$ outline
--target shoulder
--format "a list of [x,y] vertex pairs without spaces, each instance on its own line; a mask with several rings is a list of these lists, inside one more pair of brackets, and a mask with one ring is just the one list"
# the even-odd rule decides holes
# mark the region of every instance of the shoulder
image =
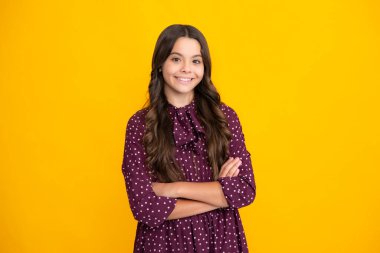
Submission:
[[140,135],[142,135],[144,131],[145,125],[145,118],[148,111],[148,108],[144,108],[140,110],[139,110],[130,117],[127,124],[127,134],[130,133],[137,133]]
[[229,106],[224,103],[221,103],[220,108],[225,116],[227,123],[229,128],[232,132],[233,133],[241,131],[241,126],[239,118],[235,110]]
[[220,105],[220,108],[225,116],[229,124],[233,123],[235,121],[239,121],[238,116],[235,110],[229,106],[222,102]]

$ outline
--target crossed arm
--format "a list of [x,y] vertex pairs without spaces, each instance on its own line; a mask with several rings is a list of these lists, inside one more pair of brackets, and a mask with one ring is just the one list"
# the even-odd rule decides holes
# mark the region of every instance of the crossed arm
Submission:
[[[184,182],[162,183],[152,183],[153,190],[157,196],[161,196],[174,198],[178,198],[174,209],[168,217],[167,220],[182,218],[202,213],[223,207],[228,207],[228,204],[223,192],[220,184],[217,180],[213,182]],[[239,175],[239,167],[242,162],[237,156],[236,158],[229,158],[223,165],[219,174],[219,178],[224,177],[234,177]]]
[[232,137],[230,144],[230,155],[236,158],[230,158],[221,168],[218,179],[213,182],[198,182],[152,183],[148,170],[144,161],[146,159],[141,137],[144,130],[145,111],[140,111],[131,117],[128,122],[122,167],[131,210],[135,219],[151,227],[157,226],[161,224],[166,220],[176,219],[190,216],[206,212],[225,207],[240,208],[253,202],[256,195],[256,188],[250,154],[246,149],[244,141],[244,137],[239,120],[235,112],[231,108],[224,106],[224,110],[229,120]]

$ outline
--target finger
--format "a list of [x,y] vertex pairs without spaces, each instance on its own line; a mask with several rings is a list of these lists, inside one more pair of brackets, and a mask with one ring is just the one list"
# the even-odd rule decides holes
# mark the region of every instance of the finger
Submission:
[[238,176],[238,175],[240,171],[239,169],[236,169],[234,174],[231,176],[234,177]]
[[228,177],[232,177],[236,172],[238,169],[238,165],[236,165],[232,167],[228,172],[226,176]]
[[234,158],[232,161],[225,165],[225,166],[221,172],[221,177],[230,176],[232,176],[235,171],[240,165],[241,162],[239,158]]
[[229,157],[224,163],[221,168],[222,169],[229,165],[234,159],[235,158]]
[[241,164],[241,163],[240,159],[237,158],[233,164],[233,165],[229,170],[227,174],[227,176],[232,177],[236,172]]
[[222,165],[219,173],[219,177],[224,177],[228,171],[228,167],[234,159],[231,157],[229,157],[226,162]]
[[229,174],[228,173],[239,161],[239,159],[237,158],[232,158],[232,159],[225,163],[223,169],[225,172],[225,174]]

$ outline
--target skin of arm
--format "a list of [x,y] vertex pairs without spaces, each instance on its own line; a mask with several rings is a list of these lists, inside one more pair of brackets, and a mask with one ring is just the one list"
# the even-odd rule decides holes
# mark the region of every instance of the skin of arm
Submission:
[[228,207],[228,205],[219,182],[215,181],[213,182],[184,182],[162,183],[153,183],[153,188],[158,196],[162,196],[174,198],[182,198],[186,199],[199,201],[218,207]]
[[[229,207],[221,187],[220,183],[216,181],[212,182],[184,182],[162,183],[153,183],[152,186],[154,191],[158,196],[162,196],[176,198],[182,198],[190,200],[198,201],[208,204],[217,208]],[[229,158],[226,162],[222,167],[220,172],[219,177],[233,176],[237,176],[239,171],[238,168],[241,164],[241,160],[238,158]],[[185,208],[180,210],[187,209]]]

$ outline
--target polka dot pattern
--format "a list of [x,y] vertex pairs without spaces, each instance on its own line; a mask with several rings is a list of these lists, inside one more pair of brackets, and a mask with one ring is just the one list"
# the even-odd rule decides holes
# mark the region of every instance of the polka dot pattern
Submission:
[[[217,179],[221,185],[229,206],[228,208],[221,208],[208,212],[184,218],[172,220],[166,220],[175,207],[177,199],[157,196],[152,190],[151,183],[156,180],[144,163],[146,155],[142,142],[145,126],[145,116],[148,109],[143,109],[134,114],[128,121],[122,168],[131,210],[138,223],[136,233],[134,252],[248,252],[247,243],[239,213],[238,208],[248,205],[254,201],[256,189],[250,154],[246,149],[244,137],[238,117],[234,110],[225,104],[221,104],[221,109],[225,115],[232,134],[232,139],[230,143],[230,156],[242,158],[239,176],[231,178],[227,177]],[[168,112],[173,124],[173,135],[176,147],[175,158],[185,174],[186,181],[197,182],[207,182],[212,181],[212,171],[207,159],[205,132],[197,117],[194,101],[189,104],[179,108],[169,104]]]

